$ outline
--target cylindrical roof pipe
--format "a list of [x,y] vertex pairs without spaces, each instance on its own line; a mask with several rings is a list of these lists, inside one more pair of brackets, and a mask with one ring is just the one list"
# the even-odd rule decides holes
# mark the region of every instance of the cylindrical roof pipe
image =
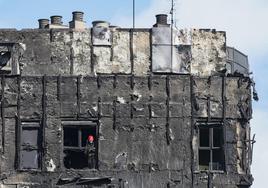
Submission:
[[98,20],[99,21],[93,21],[92,23],[93,27],[100,27],[109,28],[110,24],[110,23],[106,21],[102,21]]
[[47,28],[47,27],[49,24],[49,19],[40,19],[38,20],[39,24],[39,29],[43,29]]
[[83,21],[83,19],[84,13],[80,11],[74,11],[73,13],[72,11],[73,17],[73,21]]
[[62,25],[63,21],[62,23],[62,16],[56,15],[50,17],[51,19],[51,24],[56,25]]
[[159,14],[157,15],[156,16],[156,24],[167,25],[167,21],[168,15],[164,14]]

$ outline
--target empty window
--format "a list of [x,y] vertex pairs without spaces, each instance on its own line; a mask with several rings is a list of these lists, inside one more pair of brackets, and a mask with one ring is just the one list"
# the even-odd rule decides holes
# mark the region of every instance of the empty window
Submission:
[[10,46],[2,45],[0,43],[0,73],[10,73],[11,71],[11,67],[10,63],[11,57]]
[[31,122],[32,123],[26,122],[28,123],[22,123],[21,130],[20,152],[20,159],[19,163],[20,165],[20,169],[24,170],[29,169],[40,169],[41,144],[40,125],[39,123]]
[[215,124],[211,125],[203,124],[199,126],[199,170],[223,170],[224,166],[224,161],[223,142],[223,129],[221,124]]
[[249,188],[251,186],[249,185],[239,185],[236,187],[241,188]]
[[96,141],[97,135],[97,127],[96,123],[91,122],[87,121],[78,121],[74,122],[63,122],[63,147],[64,157],[63,161],[65,168],[70,169],[82,169],[86,168],[93,169],[97,167],[97,139]]

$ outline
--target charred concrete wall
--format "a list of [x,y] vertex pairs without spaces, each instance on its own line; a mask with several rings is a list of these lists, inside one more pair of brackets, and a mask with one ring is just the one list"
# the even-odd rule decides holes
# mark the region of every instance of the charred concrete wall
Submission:
[[[253,181],[250,170],[252,155],[252,142],[249,121],[251,117],[251,80],[243,74],[226,74],[226,39],[225,32],[201,29],[183,30],[173,30],[167,24],[163,27],[155,27],[151,29],[128,29],[105,27],[94,27],[90,29],[62,29],[0,30],[0,48],[10,52],[16,71],[1,76],[1,99],[0,140],[1,158],[0,173],[2,187],[115,187],[121,188],[154,187],[223,187],[232,188],[250,187]],[[66,156],[65,133],[66,124],[75,124],[79,125],[94,124],[95,148],[96,164],[94,168],[68,168],[64,161]],[[27,157],[35,158],[34,164],[27,163]],[[203,151],[210,152],[210,156],[201,156]],[[208,142],[210,146],[202,147],[202,142]],[[217,159],[213,159],[214,153],[220,152]],[[84,139],[82,129],[78,133]],[[205,130],[207,139],[202,139]],[[24,148],[32,152],[26,154]],[[78,141],[81,148],[83,141]],[[22,168],[24,164],[28,168]]]
[[21,75],[33,75],[40,76],[44,74],[49,75],[84,75],[107,74],[133,74],[137,76],[147,75],[153,72],[163,73],[168,72],[174,73],[191,74],[203,76],[217,75],[226,68],[226,42],[225,33],[212,30],[174,30],[174,42],[171,44],[171,29],[168,27],[148,29],[131,29],[109,28],[94,28],[80,31],[69,29],[43,29],[23,30],[19,31],[13,30],[0,30],[0,42],[10,42],[23,44],[25,48],[25,53],[21,57]]
[[[143,187],[212,187],[223,186],[228,188],[241,187],[249,187],[252,182],[250,167],[251,150],[248,120],[251,116],[251,108],[250,79],[241,77],[195,77],[188,75],[159,75],[143,76],[112,75],[108,76],[21,76],[2,76],[1,81],[1,153],[1,179],[4,187],[69,187],[80,187],[75,184],[67,184],[60,186],[59,181],[70,178],[84,178],[111,177],[120,179],[124,183],[113,185],[115,187],[128,187],[132,188]],[[98,122],[98,168],[78,170],[65,168],[63,164],[63,121],[89,121]],[[211,122],[215,121],[222,122],[224,129],[224,147],[225,165],[224,170],[217,172],[201,171],[198,167],[198,141],[197,124],[201,121]],[[42,130],[42,157],[40,170],[19,170],[20,144],[21,140],[20,129],[22,122],[30,122],[39,122]]]

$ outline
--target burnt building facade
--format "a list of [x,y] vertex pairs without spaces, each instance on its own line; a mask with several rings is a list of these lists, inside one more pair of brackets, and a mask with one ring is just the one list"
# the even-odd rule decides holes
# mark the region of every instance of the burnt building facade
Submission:
[[129,29],[110,26],[107,22],[95,21],[90,29],[86,28],[82,12],[74,12],[69,27],[62,25],[61,16],[51,16],[51,23],[46,19],[39,19],[39,29],[14,30],[0,29],[1,72],[1,87],[0,166],[1,187],[13,188],[24,187],[113,187],[127,188],[156,187],[162,188],[183,187],[195,188],[210,187],[243,188],[250,187],[253,180],[250,170],[253,142],[250,133],[252,90],[253,83],[249,76],[247,56],[232,48],[226,47],[226,33],[214,30],[200,29],[181,30],[171,29],[167,23],[165,15],[158,15],[156,24],[151,29]]

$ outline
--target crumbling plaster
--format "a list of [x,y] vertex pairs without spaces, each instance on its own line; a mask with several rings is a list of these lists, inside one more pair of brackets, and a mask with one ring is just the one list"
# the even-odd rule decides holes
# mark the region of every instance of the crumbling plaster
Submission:
[[[51,75],[82,75],[107,74],[133,74],[138,76],[150,74],[152,63],[160,63],[161,59],[156,57],[163,57],[158,51],[162,47],[156,48],[153,44],[170,44],[170,32],[168,35],[168,28],[163,30],[165,31],[161,36],[166,34],[166,43],[164,39],[158,40],[157,36],[152,38],[150,29],[122,29],[118,28],[104,31],[102,32],[108,32],[105,39],[100,37],[95,43],[93,39],[99,36],[92,35],[92,29],[79,30],[63,29],[39,30],[23,30],[19,31],[7,30],[0,30],[0,41],[18,42],[24,45],[26,49],[22,58],[21,62],[23,66],[22,75],[40,75],[44,74]],[[177,47],[173,49],[173,58],[170,58],[171,52],[167,52],[167,57],[161,61],[168,61],[173,59],[172,67],[175,73],[190,73],[194,75],[205,76],[214,75],[225,70],[226,62],[226,40],[225,33],[213,30],[205,30],[194,29],[190,30],[174,30],[174,44]],[[151,62],[153,58],[156,58],[155,62]],[[14,36],[9,34],[14,32]]]
[[[1,159],[1,178],[3,186],[62,187],[58,185],[59,178],[82,177],[111,177],[123,180],[126,187],[211,187],[223,186],[229,188],[234,188],[240,185],[250,186],[252,179],[250,172],[250,128],[248,122],[251,117],[251,80],[246,77],[225,76],[226,52],[226,40],[225,33],[212,30],[202,30],[196,29],[175,31],[174,45],[176,45],[175,61],[182,63],[185,71],[159,75],[152,72],[153,55],[152,34],[152,29],[118,29],[103,30],[101,36],[92,34],[93,29],[77,30],[67,29],[17,30],[0,30],[0,41],[20,43],[24,50],[24,54],[20,53],[21,76],[7,76],[1,77],[1,122],[0,137],[2,154]],[[97,122],[99,134],[98,147],[98,169],[66,170],[62,162],[63,156],[62,147],[63,130],[60,122],[67,120],[88,120]],[[225,152],[225,171],[216,173],[200,172],[198,168],[198,134],[196,124],[199,120],[206,121],[222,121],[225,128],[226,145]],[[44,132],[43,145],[42,171],[28,172],[18,170],[18,129],[21,121],[39,121]]]

